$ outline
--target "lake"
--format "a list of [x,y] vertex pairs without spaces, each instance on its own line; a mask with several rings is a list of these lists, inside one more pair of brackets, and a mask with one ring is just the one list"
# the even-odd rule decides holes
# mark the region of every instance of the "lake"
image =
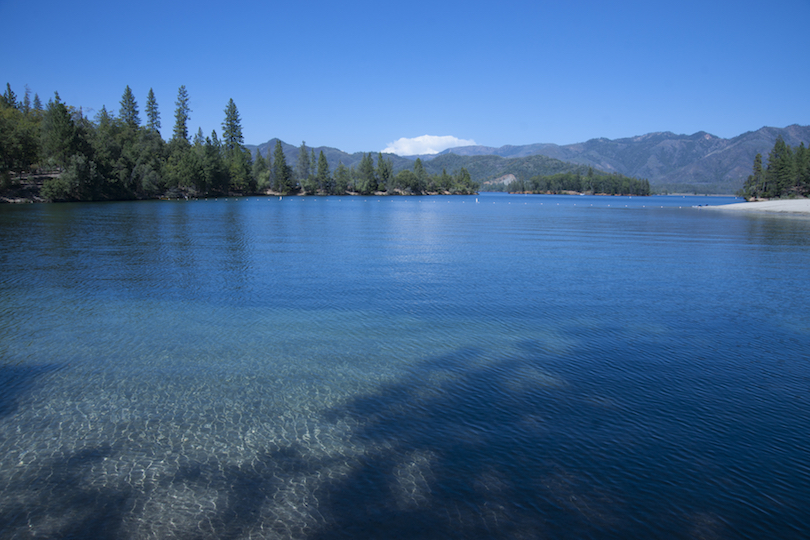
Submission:
[[300,197],[1,206],[0,216],[0,538],[97,538],[806,538],[810,532],[810,219],[798,216],[730,215],[697,206],[733,203],[733,198],[542,196],[482,194],[473,197]]

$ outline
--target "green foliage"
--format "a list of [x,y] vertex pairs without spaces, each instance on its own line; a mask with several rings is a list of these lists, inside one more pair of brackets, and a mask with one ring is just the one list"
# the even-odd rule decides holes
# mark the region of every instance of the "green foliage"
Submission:
[[444,168],[441,174],[432,175],[427,172],[420,159],[414,161],[413,171],[406,169],[400,170],[389,182],[389,190],[398,193],[419,195],[420,194],[474,194],[477,190],[477,186],[466,169],[462,167],[453,175],[448,174]]
[[227,167],[223,158],[221,146],[214,130],[211,137],[206,139],[203,147],[202,164],[204,182],[209,193],[222,194],[227,193],[230,180]]
[[281,141],[277,140],[274,151],[272,168],[273,174],[273,190],[279,193],[286,194],[292,191],[292,173],[291,168],[287,165],[285,156],[281,145]]
[[181,85],[178,91],[178,96],[175,103],[176,107],[175,112],[175,124],[173,130],[173,140],[180,141],[184,141],[188,142],[188,121],[191,110],[188,104],[188,94],[185,85]]
[[303,192],[313,192],[315,187],[314,182],[309,182],[310,176],[310,155],[308,150],[304,141],[303,140],[298,153],[297,165],[295,169],[295,177]]
[[562,173],[544,176],[539,175],[531,178],[527,181],[517,179],[507,184],[487,186],[487,190],[542,194],[583,193],[614,195],[629,195],[646,196],[651,194],[650,183],[645,179],[641,180],[618,174],[595,173],[592,168],[584,177],[578,172]]
[[340,161],[334,173],[334,184],[333,193],[338,194],[344,194],[349,190],[351,182],[351,175],[349,169]]
[[53,100],[49,101],[42,120],[41,131],[41,140],[43,156],[46,160],[50,160],[55,165],[62,168],[66,167],[69,157],[77,152],[79,144],[76,126],[66,105],[61,101],[57,92]]
[[155,131],[159,131],[161,127],[160,116],[154,93],[151,87],[147,96],[146,106],[147,122],[147,128]]
[[333,185],[329,170],[328,162],[322,150],[319,154],[317,162],[317,171],[315,177],[317,188],[320,191],[324,193],[333,193]]
[[253,160],[252,175],[257,185],[257,190],[260,192],[264,192],[270,188],[270,171],[268,167],[267,162],[263,156],[258,152]]
[[355,189],[362,194],[370,194],[377,191],[377,180],[372,155],[369,153],[363,155],[357,170],[357,179]]
[[119,116],[126,125],[134,129],[140,125],[140,121],[137,103],[129,86],[127,85],[121,100],[120,105]]
[[228,103],[225,109],[225,118],[222,124],[223,134],[222,147],[230,179],[230,189],[242,193],[253,191],[256,185],[252,170],[253,166],[251,153],[244,148],[240,114],[232,98]]
[[12,90],[9,83],[7,83],[6,90],[0,98],[0,107],[5,108],[9,107],[12,108],[16,108],[18,107],[16,98],[16,94]]
[[69,158],[66,169],[61,176],[47,180],[42,189],[42,195],[47,199],[53,201],[86,200],[96,200],[104,178],[99,174],[95,163],[82,154],[75,154]]
[[226,115],[222,125],[223,132],[222,145],[226,152],[229,153],[239,150],[241,151],[244,143],[242,132],[240,115],[233,99],[230,99],[224,111]]
[[14,107],[0,106],[0,174],[6,174],[11,171],[21,174],[32,169],[38,160],[39,154],[39,118],[33,115],[25,113]]
[[389,183],[393,177],[393,164],[391,160],[383,156],[382,152],[378,153],[376,173],[378,185],[378,190],[383,191],[389,189]]
[[773,148],[769,154],[767,166],[763,169],[761,154],[757,154],[754,160],[752,171],[738,195],[750,200],[790,197],[805,197],[810,196],[810,156],[803,142],[794,150],[779,136],[776,141]]

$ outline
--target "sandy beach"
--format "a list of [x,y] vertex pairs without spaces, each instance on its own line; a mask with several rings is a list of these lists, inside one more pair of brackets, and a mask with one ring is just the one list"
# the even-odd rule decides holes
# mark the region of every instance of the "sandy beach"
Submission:
[[758,212],[781,213],[787,213],[810,214],[810,199],[787,199],[783,200],[777,200],[750,202],[716,206],[707,206],[701,208],[734,212]]

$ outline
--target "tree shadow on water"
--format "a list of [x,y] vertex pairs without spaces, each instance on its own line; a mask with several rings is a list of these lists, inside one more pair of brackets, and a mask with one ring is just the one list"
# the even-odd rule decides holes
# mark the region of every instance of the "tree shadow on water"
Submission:
[[111,447],[85,448],[61,459],[51,460],[41,472],[39,477],[28,481],[27,485],[18,486],[17,497],[5,497],[0,505],[0,537],[24,538],[31,537],[43,537],[106,539],[121,538],[122,516],[133,494],[128,490],[123,490],[118,486],[87,487],[87,482],[94,466],[112,454]]
[[39,378],[59,368],[54,365],[30,365],[20,364],[16,365],[0,364],[0,418],[13,413],[17,410],[19,399],[33,388],[35,381]]
[[[99,486],[92,477],[93,465],[117,454],[108,447],[85,450],[52,462],[51,475],[25,490],[27,499],[0,502],[0,536],[28,537],[26,525],[34,515],[42,529],[64,538],[171,537],[204,538],[422,539],[445,538],[639,538],[660,535],[662,528],[648,528],[643,519],[668,512],[665,495],[657,494],[657,501],[639,514],[636,507],[649,497],[646,486],[628,494],[621,479],[625,448],[621,436],[626,411],[599,413],[606,405],[550,373],[559,357],[539,343],[523,342],[510,355],[495,356],[478,349],[465,349],[421,362],[405,375],[308,420],[324,431],[344,425],[319,441],[316,429],[275,441],[247,462],[217,457],[209,449],[195,455],[178,451],[151,482],[135,487],[124,477]],[[665,467],[644,474],[662,473],[659,485],[674,484]],[[671,529],[672,537],[712,536]],[[708,512],[705,527],[723,527]]]
[[352,435],[367,448],[346,480],[323,487],[321,512],[330,516],[332,523],[312,536],[324,540],[345,538],[512,538],[604,534],[613,517],[605,513],[609,497],[561,468],[554,453],[561,450],[554,423],[549,421],[550,410],[564,414],[565,384],[544,371],[533,346],[526,344],[526,355],[489,359],[480,351],[469,348],[419,364],[406,378],[330,411],[327,418],[334,422],[346,417],[355,419],[360,427]]

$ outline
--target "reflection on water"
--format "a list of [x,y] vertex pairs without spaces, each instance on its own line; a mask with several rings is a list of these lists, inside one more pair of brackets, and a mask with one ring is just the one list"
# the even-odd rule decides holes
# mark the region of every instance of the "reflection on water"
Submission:
[[476,197],[372,198],[305,198],[69,205],[0,209],[0,537],[166,538],[459,538],[570,537],[799,538],[809,529],[804,505],[810,494],[805,438],[810,421],[808,356],[807,221],[710,214],[667,198],[652,206],[649,199],[480,195]]

